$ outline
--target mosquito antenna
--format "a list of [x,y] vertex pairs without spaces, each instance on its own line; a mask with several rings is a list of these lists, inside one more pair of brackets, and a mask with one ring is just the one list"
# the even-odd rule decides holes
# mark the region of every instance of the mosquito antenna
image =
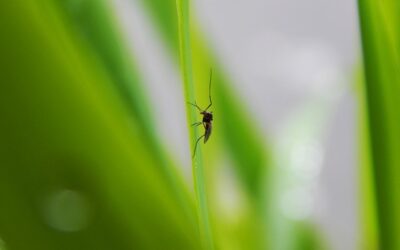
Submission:
[[212,106],[211,91],[212,75],[212,68],[210,68],[210,72],[209,87],[209,97],[210,103],[205,110],[206,111]]
[[194,149],[192,158],[194,158],[194,157],[196,153],[197,146],[201,138],[202,138],[206,135],[204,134],[201,136],[196,140],[195,147]]

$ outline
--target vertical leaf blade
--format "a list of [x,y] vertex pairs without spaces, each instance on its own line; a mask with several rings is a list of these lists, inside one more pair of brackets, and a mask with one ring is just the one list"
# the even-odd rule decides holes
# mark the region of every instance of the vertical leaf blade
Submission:
[[[190,124],[196,123],[196,111],[193,107],[188,105],[187,110],[188,124],[190,131],[191,129],[190,135],[192,150],[196,150],[194,153],[196,154],[192,161],[192,167],[197,203],[197,208],[200,234],[203,241],[203,245],[204,249],[214,249],[214,244],[210,225],[205,184],[204,167],[201,148],[196,146],[195,144],[199,135],[196,128],[192,130]],[[192,54],[190,41],[189,8],[189,0],[176,0],[177,11],[178,19],[181,66],[185,92],[187,102],[193,102],[195,99],[195,90],[193,81],[192,64],[191,54]]]
[[398,235],[400,231],[400,190],[398,183],[400,176],[400,157],[398,153],[400,149],[400,114],[398,110],[399,104],[400,79],[399,48],[400,43],[397,25],[400,17],[400,4],[396,1],[359,0],[359,9],[363,48],[365,75],[365,85],[369,124],[369,132],[371,143],[373,176],[375,182],[379,231],[379,249],[400,249],[400,239]]

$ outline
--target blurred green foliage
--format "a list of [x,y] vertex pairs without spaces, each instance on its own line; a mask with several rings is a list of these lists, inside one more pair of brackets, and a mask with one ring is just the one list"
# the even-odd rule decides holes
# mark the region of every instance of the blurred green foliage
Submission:
[[[212,144],[204,149],[207,156],[203,162],[201,148],[193,164],[195,191],[197,195],[192,195],[177,169],[175,157],[167,154],[156,128],[152,110],[138,66],[140,62],[129,50],[122,37],[111,3],[105,0],[61,0],[17,1],[0,2],[0,27],[3,33],[0,42],[0,118],[0,249],[190,249],[250,249],[277,249],[272,238],[279,230],[273,222],[278,213],[271,197],[272,159],[268,143],[235,89],[222,61],[215,56],[202,31],[199,22],[187,14],[191,3],[187,0],[165,0],[141,1],[176,66],[180,54],[183,68],[183,86],[186,90],[186,102],[208,103],[208,69],[213,68],[214,75],[212,89],[216,118]],[[400,187],[397,182],[400,178],[400,136],[400,121],[397,96],[400,80],[399,30],[396,25],[400,20],[400,5],[395,1],[359,0],[365,72],[359,93],[360,101],[361,168],[363,228],[362,249],[400,249],[400,239],[396,236],[400,230]],[[216,211],[218,207],[216,192],[218,184],[219,154],[227,156],[232,164],[244,208],[234,221],[220,217]],[[288,222],[291,236],[283,235],[289,249],[325,249],[321,236],[313,226],[307,223]],[[188,107],[188,124],[199,117],[195,110]],[[192,145],[199,134],[197,130],[192,130],[189,137]]]
[[398,182],[400,178],[400,139],[400,115],[398,108],[400,104],[398,96],[400,88],[400,37],[398,25],[400,20],[400,5],[398,1],[359,0],[359,9],[364,60],[365,84],[365,102],[361,104],[366,106],[365,119],[367,123],[368,134],[365,139],[370,139],[368,143],[370,156],[366,166],[373,168],[370,172],[373,181],[370,182],[374,189],[374,193],[369,201],[376,199],[376,204],[370,202],[365,205],[372,207],[367,209],[374,211],[376,208],[378,231],[371,227],[366,231],[365,240],[368,241],[367,237],[376,232],[372,238],[371,249],[400,249],[400,240],[399,236],[400,228],[400,186]]
[[[112,86],[113,79],[85,46],[52,1],[31,2],[14,1],[2,3],[0,9],[1,15],[0,26],[8,34],[0,41],[2,77],[0,93],[1,134],[0,153],[1,169],[0,180],[2,203],[0,210],[0,235],[8,249],[196,249],[200,246],[195,225],[184,216],[185,212],[175,201],[173,192],[168,188],[168,182],[158,170],[153,150],[147,144],[137,119],[129,118],[129,110],[119,95]],[[83,224],[80,232],[64,233],[64,225],[46,218],[47,206],[54,207],[53,195],[70,189],[86,202],[76,205],[76,210],[83,205],[88,212],[88,225]],[[78,216],[85,216],[86,212]]]

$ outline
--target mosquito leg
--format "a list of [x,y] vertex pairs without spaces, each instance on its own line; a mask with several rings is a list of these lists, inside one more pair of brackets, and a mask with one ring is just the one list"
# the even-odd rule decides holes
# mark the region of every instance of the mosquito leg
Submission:
[[198,122],[191,124],[191,126],[198,126],[202,124],[204,122]]
[[192,158],[194,158],[196,153],[197,146],[200,140],[201,139],[206,135],[204,134],[198,138],[195,144],[195,146]]
[[201,112],[204,111],[195,103],[186,102],[189,104],[195,107]]

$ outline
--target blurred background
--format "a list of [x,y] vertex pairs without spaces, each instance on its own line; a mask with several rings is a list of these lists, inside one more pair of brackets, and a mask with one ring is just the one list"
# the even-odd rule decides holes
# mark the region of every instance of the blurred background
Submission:
[[[230,1],[225,0],[45,0],[37,2],[14,1],[0,4],[0,26],[4,33],[0,43],[1,64],[0,111],[0,250],[29,249],[239,249],[307,250],[399,249],[400,216],[395,213],[400,206],[400,187],[396,186],[400,161],[398,137],[400,130],[396,95],[400,81],[397,23],[400,19],[397,2],[362,1],[274,0]],[[211,91],[213,102],[214,125],[211,137],[207,144],[199,143],[201,151],[192,159],[193,143],[204,128],[190,128],[192,107],[187,102],[196,102],[203,108],[208,105],[210,68],[213,72]],[[179,46],[188,31],[177,28],[188,20],[191,43],[189,52]],[[187,79],[185,67],[193,68],[193,87]],[[180,5],[190,4],[190,15],[186,16],[185,7],[180,20]],[[191,57],[190,63],[181,61],[182,55]]]

